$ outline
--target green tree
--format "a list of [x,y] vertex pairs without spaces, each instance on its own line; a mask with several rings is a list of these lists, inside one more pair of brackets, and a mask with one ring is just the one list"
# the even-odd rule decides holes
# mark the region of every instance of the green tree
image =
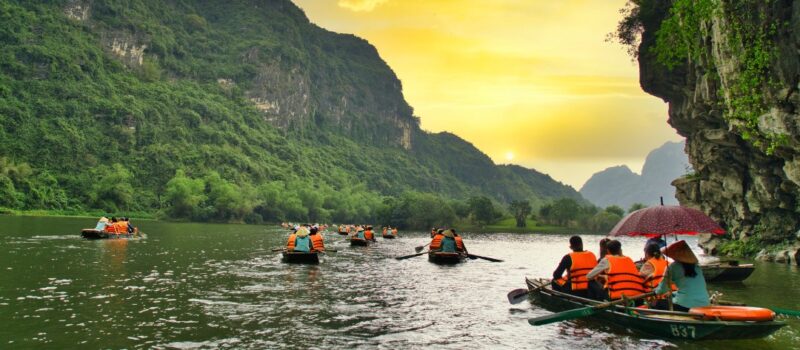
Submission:
[[494,206],[492,202],[488,197],[482,196],[474,196],[469,199],[468,202],[470,208],[470,212],[473,218],[476,222],[482,226],[492,222],[496,217],[496,212]]
[[206,200],[205,189],[205,182],[201,179],[191,179],[187,177],[182,169],[179,169],[171,180],[167,183],[166,188],[165,199],[168,204],[168,211],[173,218],[187,218],[189,219],[196,218],[202,203]]
[[94,184],[92,189],[91,198],[95,206],[104,210],[114,212],[122,210],[129,210],[133,201],[134,195],[134,190],[131,181],[133,177],[132,173],[125,167],[119,163],[115,163],[111,167],[103,166],[96,168],[94,176],[97,180]]
[[516,227],[527,227],[527,219],[530,214],[532,210],[529,200],[519,201],[515,200],[510,203],[509,209],[515,217],[516,221]]
[[632,206],[628,209],[628,213],[631,213],[637,210],[642,209],[647,207],[647,206],[641,203],[635,203],[631,205]]
[[613,205],[605,208],[604,211],[615,214],[620,217],[624,216],[625,212],[621,207],[614,205]]
[[581,210],[581,207],[577,200],[570,198],[562,198],[555,201],[552,205],[551,212],[551,216],[555,223],[561,226],[567,226],[572,221],[578,218]]

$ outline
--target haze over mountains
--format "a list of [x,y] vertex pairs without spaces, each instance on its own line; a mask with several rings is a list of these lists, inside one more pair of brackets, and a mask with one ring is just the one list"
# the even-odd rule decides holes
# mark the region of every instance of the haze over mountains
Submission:
[[674,205],[678,204],[675,194],[675,188],[670,184],[673,180],[687,173],[690,169],[687,156],[684,152],[684,142],[669,142],[649,153],[641,171],[641,175],[635,173],[625,165],[611,167],[594,174],[583,186],[579,191],[583,197],[592,203],[601,207],[616,205],[628,210],[633,203],[640,203],[650,206],[659,204],[659,199],[663,196],[665,205]]

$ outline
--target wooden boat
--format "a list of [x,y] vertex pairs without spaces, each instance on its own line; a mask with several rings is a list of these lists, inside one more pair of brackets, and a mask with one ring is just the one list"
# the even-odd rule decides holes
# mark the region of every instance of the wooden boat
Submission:
[[132,234],[118,234],[106,232],[101,230],[91,229],[82,229],[81,234],[82,238],[93,240],[96,239],[128,239],[136,237]]
[[753,264],[739,264],[738,261],[726,261],[717,263],[705,265],[701,265],[706,282],[740,282],[746,279],[754,272],[755,268]]
[[319,252],[291,252],[284,250],[282,254],[282,261],[286,263],[305,264],[319,264]]
[[353,246],[368,246],[370,242],[369,240],[360,239],[355,237],[352,237],[350,240],[350,245]]
[[346,235],[350,234],[348,232],[338,231],[338,234],[342,235]]
[[[786,325],[783,321],[768,320],[764,321],[721,321],[713,318],[707,314],[692,312],[681,312],[641,309],[617,305],[591,315],[593,319],[601,321],[605,324],[613,324],[655,337],[699,340],[700,339],[745,339],[766,337]],[[525,278],[531,295],[536,303],[551,311],[557,312],[592,306],[601,302],[580,297],[552,290],[548,280],[533,280]]]
[[437,252],[428,252],[428,260],[431,262],[442,265],[449,265],[456,264],[460,263],[464,261],[466,257],[464,254],[457,253]]
[[390,234],[388,235],[382,235],[382,238],[387,239],[394,239],[397,237],[395,236]]

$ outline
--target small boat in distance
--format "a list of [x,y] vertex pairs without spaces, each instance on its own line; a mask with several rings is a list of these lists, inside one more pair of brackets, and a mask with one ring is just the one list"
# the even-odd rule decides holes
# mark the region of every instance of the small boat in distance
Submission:
[[350,240],[350,245],[353,246],[368,246],[370,242],[369,240],[361,239],[355,237],[351,237]]
[[720,262],[702,265],[700,265],[704,275],[706,282],[740,282],[746,279],[754,272],[755,268],[754,264],[739,264],[738,261],[720,261]]
[[139,237],[138,231],[134,234],[122,233],[118,234],[94,229],[87,229],[89,228],[81,230],[81,237],[87,239],[91,240],[102,239],[133,239]]

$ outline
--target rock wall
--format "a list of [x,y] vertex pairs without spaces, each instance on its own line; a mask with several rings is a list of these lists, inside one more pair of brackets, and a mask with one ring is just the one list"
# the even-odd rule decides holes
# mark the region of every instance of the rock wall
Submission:
[[732,47],[751,44],[738,42],[731,28],[742,24],[732,22],[729,11],[742,1],[719,0],[711,18],[702,22],[700,29],[702,54],[690,58],[683,64],[670,70],[658,62],[650,50],[655,44],[656,32],[669,11],[670,1],[661,3],[657,17],[645,22],[639,51],[640,81],[643,89],[669,103],[669,122],[686,140],[686,150],[694,172],[673,182],[678,200],[684,205],[699,208],[723,224],[734,237],[745,241],[756,234],[767,243],[794,239],[800,225],[800,132],[798,83],[800,79],[800,61],[797,56],[800,42],[800,1],[762,1],[767,16],[754,25],[768,25],[773,22],[784,23],[773,37],[776,54],[770,57],[768,83],[762,90],[767,104],[766,112],[758,118],[757,128],[760,133],[783,135],[787,142],[769,153],[763,145],[769,141],[756,135],[744,140],[739,121],[726,118],[726,113],[733,103],[731,95],[732,85],[741,76],[744,66]]

